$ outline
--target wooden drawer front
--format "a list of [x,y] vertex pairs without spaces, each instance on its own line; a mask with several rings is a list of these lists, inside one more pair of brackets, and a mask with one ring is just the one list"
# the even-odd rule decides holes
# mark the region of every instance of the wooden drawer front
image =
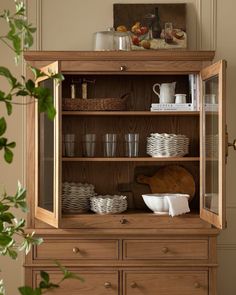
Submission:
[[156,294],[161,295],[208,295],[208,271],[159,271],[161,272],[137,273],[125,273],[124,295],[152,295]]
[[166,216],[159,216],[155,214],[147,213],[127,213],[123,215],[122,214],[112,215],[100,215],[96,214],[92,215],[83,214],[72,217],[68,216],[64,216],[61,222],[62,228],[76,228],[97,229],[101,229],[105,228],[109,229],[118,228],[127,229],[127,228],[131,229],[135,228],[142,229],[150,228],[148,229],[173,229],[177,228],[184,229],[191,229],[210,228],[209,224],[202,220],[196,215],[187,215],[173,218]]
[[54,259],[63,260],[70,259],[74,260],[89,259],[118,259],[118,241],[116,240],[56,240],[45,240],[43,243],[35,248],[34,259],[50,259],[50,260]]
[[87,61],[61,61],[61,70],[64,72],[97,72],[103,74],[106,72],[112,72],[119,73],[123,74],[133,72],[138,72],[142,73],[147,72],[176,72],[180,71],[189,72],[196,72],[201,70],[202,66],[202,62],[200,61],[188,62],[190,61],[182,61],[181,63],[178,61],[148,61],[150,62],[144,61],[93,61],[95,62]]
[[[63,282],[58,289],[47,293],[47,294],[64,295],[107,295],[105,294],[114,295],[119,295],[118,284],[118,272],[86,272],[82,271],[82,272],[71,271],[79,276],[84,279],[84,282],[74,279],[68,279]],[[55,283],[58,283],[62,277],[61,273],[54,271],[48,271],[51,281]],[[39,272],[35,270],[34,275],[34,288],[38,285],[41,280]]]
[[124,249],[123,254],[124,259],[208,259],[208,240],[125,240],[123,248]]

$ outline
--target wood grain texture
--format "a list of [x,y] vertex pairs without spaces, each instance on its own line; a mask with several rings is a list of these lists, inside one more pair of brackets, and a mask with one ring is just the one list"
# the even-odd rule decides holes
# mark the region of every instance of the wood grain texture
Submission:
[[[83,271],[74,271],[79,277],[83,278],[84,282],[79,281],[81,280],[71,279],[65,280],[56,291],[54,290],[46,293],[49,294],[66,295],[64,294],[76,295],[80,294],[81,295],[118,295],[119,293],[118,276],[118,272],[112,271],[99,271],[101,272],[93,271],[88,272],[81,270]],[[62,278],[62,274],[57,271],[48,271],[52,282],[57,283]],[[39,271],[34,271],[33,276],[34,288],[39,284],[40,280],[40,276]],[[105,283],[109,283],[109,287],[105,287],[108,285]]]
[[124,240],[123,245],[124,250],[123,251],[123,259],[133,259],[142,260],[149,259],[147,260],[158,259],[168,259],[166,260],[173,259],[173,260],[180,259],[193,259],[191,260],[200,259],[208,259],[208,240],[162,240],[152,240],[148,239],[146,240]]
[[95,260],[118,259],[118,240],[98,240],[94,239],[86,240],[76,240],[44,240],[44,243],[34,248],[34,259],[39,260],[45,260],[52,259],[61,261],[66,260],[74,260],[78,261],[83,260]]
[[[64,215],[61,222],[61,228],[67,228],[96,229],[141,229],[173,229],[171,228],[179,229],[183,228],[188,229],[199,229],[207,228],[208,225],[192,215],[191,214],[173,218],[168,216],[161,216],[150,213],[140,213],[136,210],[132,212],[127,211],[126,213],[114,215],[99,215],[91,213],[90,214],[70,215]],[[122,223],[123,219],[126,222]]]
[[208,271],[180,271],[168,270],[170,271],[154,272],[130,272],[125,272],[124,275],[125,282],[124,287],[124,295],[137,295],[141,294],[150,295],[156,294],[161,295],[208,295]]
[[140,183],[149,185],[152,193],[179,193],[188,194],[192,198],[195,193],[195,182],[193,176],[189,172],[189,171],[184,168],[180,166],[174,165],[170,165],[172,166],[168,166],[160,168],[152,177],[148,177],[143,175],[138,175],[137,182]]
[[86,51],[28,51],[24,53],[25,60],[30,61],[44,61],[51,60],[49,61],[58,60],[69,60],[73,61],[80,60],[87,60],[91,61],[102,60],[138,60],[155,61],[153,60],[168,61],[172,60],[176,61],[212,61],[214,57],[215,53],[214,51],[201,51],[179,50],[151,50],[149,51],[131,51],[127,52],[117,51],[110,52],[108,51],[104,52]]

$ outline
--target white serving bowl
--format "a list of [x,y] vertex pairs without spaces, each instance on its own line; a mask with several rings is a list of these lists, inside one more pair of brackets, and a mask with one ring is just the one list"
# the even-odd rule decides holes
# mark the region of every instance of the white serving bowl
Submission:
[[155,214],[164,215],[168,215],[169,213],[169,205],[165,197],[166,196],[184,196],[189,197],[189,195],[185,194],[180,194],[162,193],[157,193],[155,194],[146,194],[142,195],[144,201],[148,208],[154,212]]

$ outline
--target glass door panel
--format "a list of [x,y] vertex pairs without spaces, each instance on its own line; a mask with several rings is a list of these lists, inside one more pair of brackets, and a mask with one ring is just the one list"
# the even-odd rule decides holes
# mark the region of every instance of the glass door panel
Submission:
[[[60,110],[59,105],[59,97],[58,99],[59,91],[58,86],[54,80],[45,77],[37,81],[38,86],[46,88],[50,90],[54,106],[57,112],[55,119],[53,120],[48,119],[47,114],[43,113],[38,113],[37,106],[36,107],[36,145],[37,149],[36,156],[36,165],[38,170],[36,182],[37,186],[36,210],[35,217],[57,228],[59,224],[59,206],[60,202],[59,193],[60,190],[59,185],[60,181],[59,180],[59,132],[60,128],[59,123]],[[49,71],[54,73],[58,72],[58,63],[56,62],[40,70],[47,73]]]
[[225,105],[224,84],[225,77],[224,73],[225,65],[225,61],[220,62],[208,67],[201,72],[202,84],[202,98],[201,121],[201,191],[201,210],[200,214],[202,218],[219,228],[223,228],[225,223]]

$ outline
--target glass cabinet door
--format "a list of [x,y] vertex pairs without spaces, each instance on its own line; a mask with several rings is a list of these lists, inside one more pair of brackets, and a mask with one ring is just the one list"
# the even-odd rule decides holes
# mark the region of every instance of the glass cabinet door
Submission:
[[[55,227],[59,227],[60,201],[60,178],[59,155],[59,137],[60,125],[59,86],[56,81],[45,77],[37,79],[38,86],[50,89],[53,100],[54,106],[57,112],[54,120],[49,120],[46,113],[38,113],[37,103],[36,106],[35,117],[36,133],[35,135],[36,145],[35,161],[36,165],[36,194],[35,217],[40,220],[49,224]],[[58,73],[58,61],[46,67],[41,69],[41,71],[46,73],[50,71],[50,73]]]
[[225,224],[225,160],[226,156],[225,137],[226,130],[225,113],[226,109],[225,104],[225,68],[226,64],[225,61],[221,61],[206,68],[201,71],[202,89],[201,114],[201,177],[200,200],[200,217],[218,228],[224,228]]

